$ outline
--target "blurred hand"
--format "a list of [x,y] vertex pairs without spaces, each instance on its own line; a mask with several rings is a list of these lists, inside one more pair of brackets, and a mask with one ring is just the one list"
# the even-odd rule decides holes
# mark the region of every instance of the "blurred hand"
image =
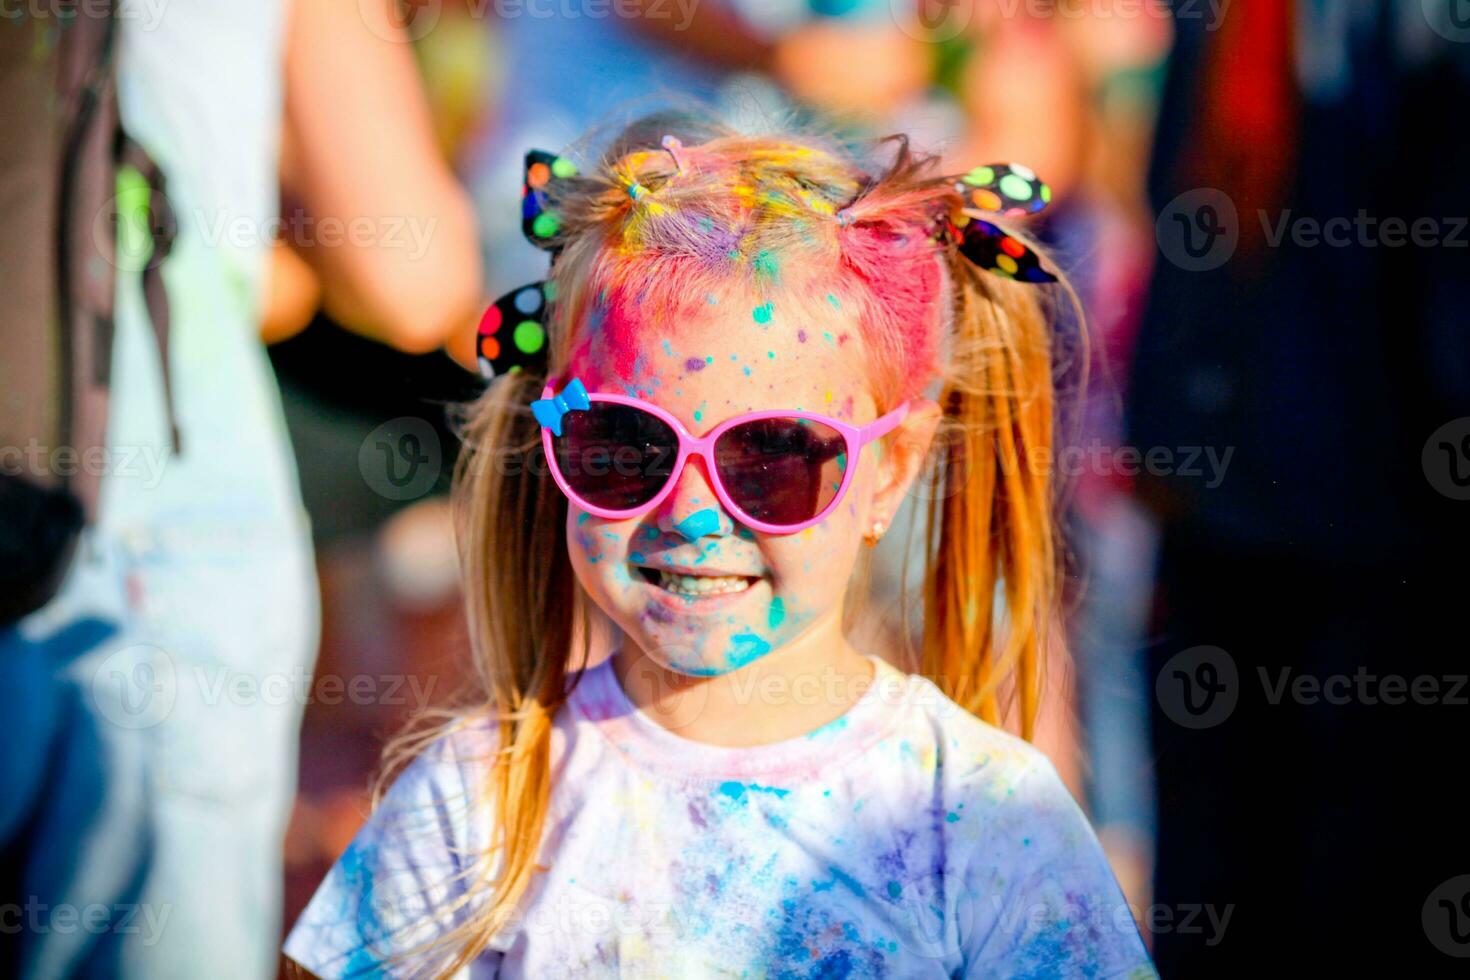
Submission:
[[857,24],[825,19],[800,28],[777,42],[772,59],[772,73],[793,98],[836,115],[884,117],[918,96],[930,82],[932,67],[930,46],[903,34],[890,24]]

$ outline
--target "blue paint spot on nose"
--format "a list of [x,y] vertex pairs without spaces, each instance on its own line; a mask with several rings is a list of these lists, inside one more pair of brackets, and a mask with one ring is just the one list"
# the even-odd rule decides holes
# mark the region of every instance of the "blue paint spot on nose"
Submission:
[[688,540],[693,541],[702,536],[716,532],[720,525],[720,519],[718,514],[713,508],[705,508],[691,514],[674,525],[674,529],[682,536]]

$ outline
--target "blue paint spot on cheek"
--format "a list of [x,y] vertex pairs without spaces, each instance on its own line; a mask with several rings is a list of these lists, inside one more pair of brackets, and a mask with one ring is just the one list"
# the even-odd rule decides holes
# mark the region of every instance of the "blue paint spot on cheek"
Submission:
[[691,541],[703,536],[714,532],[718,529],[720,521],[719,515],[711,508],[705,508],[691,514],[675,525],[675,530],[682,536]]
[[743,633],[732,636],[730,649],[727,654],[727,659],[733,669],[743,666],[767,654],[772,649],[770,643],[758,634],[754,633]]
[[770,628],[776,628],[784,621],[786,613],[784,605],[784,601],[782,597],[778,596],[772,599],[770,605],[768,613],[768,624]]

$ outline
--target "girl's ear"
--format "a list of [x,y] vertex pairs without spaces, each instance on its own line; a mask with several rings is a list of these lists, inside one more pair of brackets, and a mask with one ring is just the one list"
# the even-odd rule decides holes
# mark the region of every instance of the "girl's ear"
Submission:
[[928,453],[941,417],[940,406],[930,399],[914,398],[904,422],[882,441],[886,444],[879,468],[879,482],[873,497],[869,519],[872,524],[891,525],[893,517],[917,476]]

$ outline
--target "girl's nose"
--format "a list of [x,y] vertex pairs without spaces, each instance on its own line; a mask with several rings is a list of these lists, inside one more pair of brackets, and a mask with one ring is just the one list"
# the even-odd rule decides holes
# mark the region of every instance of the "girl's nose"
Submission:
[[675,488],[659,507],[657,522],[661,531],[678,535],[691,542],[706,536],[722,537],[734,533],[734,522],[719,503],[703,470],[703,461],[691,458],[678,478]]

